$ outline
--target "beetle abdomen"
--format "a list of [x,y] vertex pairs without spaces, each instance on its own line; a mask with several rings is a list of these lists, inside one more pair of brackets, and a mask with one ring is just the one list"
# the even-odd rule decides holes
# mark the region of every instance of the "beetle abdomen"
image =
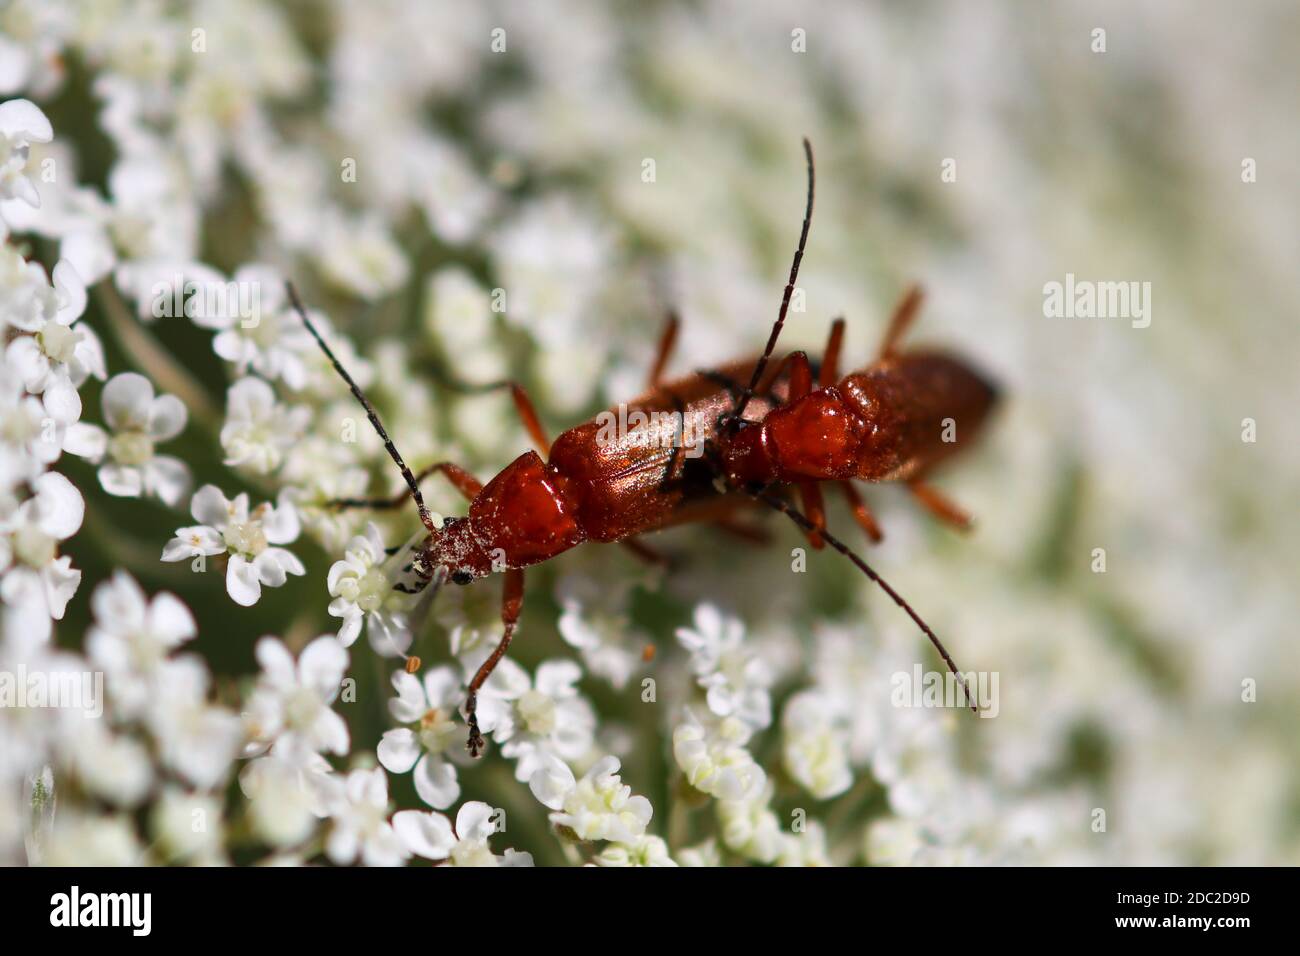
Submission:
[[855,477],[870,480],[904,480],[922,472],[969,444],[981,429],[995,403],[998,391],[988,380],[965,363],[941,352],[917,352],[898,355],[846,377],[838,389],[868,426],[857,456]]

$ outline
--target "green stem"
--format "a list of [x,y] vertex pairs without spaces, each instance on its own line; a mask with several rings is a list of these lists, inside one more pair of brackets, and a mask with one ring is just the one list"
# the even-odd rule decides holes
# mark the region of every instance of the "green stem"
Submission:
[[139,368],[146,370],[162,390],[176,395],[187,407],[191,415],[199,420],[210,430],[215,431],[220,428],[222,417],[220,409],[214,404],[200,383],[160,345],[132,314],[110,281],[98,283],[95,292],[96,298],[108,319],[108,323],[123,350],[128,353]]

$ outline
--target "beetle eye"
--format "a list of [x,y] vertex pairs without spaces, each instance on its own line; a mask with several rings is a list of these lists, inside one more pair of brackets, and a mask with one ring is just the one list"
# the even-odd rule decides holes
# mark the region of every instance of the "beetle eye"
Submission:
[[473,576],[471,572],[463,570],[459,570],[452,573],[450,580],[457,585],[467,585],[473,581]]

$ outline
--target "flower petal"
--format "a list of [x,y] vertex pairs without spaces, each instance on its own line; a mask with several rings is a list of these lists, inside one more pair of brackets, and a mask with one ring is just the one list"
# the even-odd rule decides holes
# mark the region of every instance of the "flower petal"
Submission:
[[261,597],[261,586],[258,575],[253,565],[240,555],[231,555],[227,569],[226,581],[228,593],[235,602],[242,606],[253,606]]
[[[43,396],[46,409],[50,416],[58,422],[69,424],[79,421],[82,411],[82,402],[79,394],[65,373],[48,377]],[[19,339],[12,344],[16,345],[25,340]]]
[[420,758],[421,748],[414,732],[407,728],[397,728],[384,732],[377,747],[377,757],[382,766],[390,772],[399,774],[409,772]]
[[230,504],[222,492],[214,485],[209,484],[202,487],[195,493],[191,501],[191,513],[198,523],[220,529],[231,519]]
[[17,99],[0,104],[0,134],[10,138],[30,142],[47,143],[53,139],[53,131],[49,120],[40,108],[27,99]]
[[104,387],[101,400],[105,421],[115,431],[129,430],[144,431],[148,425],[150,406],[154,399],[154,389],[152,384],[145,376],[132,372],[125,372],[114,376]]
[[298,669],[300,682],[314,689],[325,700],[332,700],[337,693],[349,663],[349,656],[335,637],[326,635],[316,638],[305,647],[299,657]]
[[181,460],[171,456],[155,456],[143,469],[145,491],[154,494],[169,507],[176,507],[184,496],[190,484],[190,474],[188,466]]
[[319,750],[341,755],[346,754],[351,743],[347,725],[340,714],[332,710],[322,709],[311,729],[312,744]]
[[576,780],[570,768],[563,762],[549,754],[542,768],[536,771],[528,781],[530,789],[538,801],[552,810],[560,810],[568,793],[576,787]]
[[33,482],[38,510],[38,524],[43,532],[59,540],[70,538],[80,527],[84,518],[85,506],[83,498],[71,481],[58,472],[46,472]]
[[86,289],[82,279],[73,265],[69,261],[59,260],[52,271],[52,280],[60,302],[56,320],[69,325],[83,314],[87,301]]
[[443,814],[408,810],[398,812],[393,816],[392,823],[400,841],[408,852],[430,859],[439,860],[447,858],[456,842],[449,820]]
[[413,778],[417,793],[425,803],[439,810],[445,809],[453,804],[460,794],[456,768],[449,763],[433,755],[425,755],[416,766]]
[[404,723],[411,723],[419,720],[429,706],[419,680],[403,670],[397,670],[392,677],[392,683],[399,696],[389,701],[389,710],[395,720]]
[[101,485],[105,491],[114,496],[135,498],[140,496],[144,489],[144,475],[139,467],[108,463],[101,466],[98,471],[98,477]]
[[494,809],[483,801],[469,801],[462,805],[457,815],[455,831],[461,841],[487,841],[494,829],[491,819]]
[[255,644],[255,657],[262,670],[264,683],[279,690],[288,690],[296,685],[296,669],[292,654],[281,640],[273,637],[263,637]]
[[271,551],[265,551],[254,559],[253,564],[258,580],[263,584],[270,587],[278,587],[283,585],[287,579],[286,571]]
[[147,432],[154,441],[165,441],[175,437],[183,431],[187,421],[187,411],[185,405],[175,395],[162,395],[153,400],[149,406],[147,414]]
[[275,507],[262,519],[262,527],[268,541],[273,544],[286,544],[295,541],[300,532],[300,522],[296,509],[283,495]]
[[64,437],[63,450],[69,453],[86,459],[93,463],[97,463],[102,459],[107,447],[108,436],[104,430],[94,425],[77,422],[69,425]]
[[154,597],[148,608],[147,615],[147,626],[151,634],[168,645],[173,647],[193,638],[197,632],[195,620],[191,611],[179,598],[168,592],[161,592]]

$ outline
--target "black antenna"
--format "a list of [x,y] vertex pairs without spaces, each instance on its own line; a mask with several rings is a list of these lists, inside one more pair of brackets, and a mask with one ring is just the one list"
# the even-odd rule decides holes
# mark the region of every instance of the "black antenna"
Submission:
[[748,493],[757,500],[786,515],[804,531],[815,531],[834,549],[852,561],[866,576],[880,587],[896,604],[906,612],[928,638],[955,677],[961,682],[970,709],[978,714],[978,705],[964,676],[949,653],[935,633],[901,596],[858,555],[844,543],[824,529],[815,527],[809,519],[785,500],[762,491]]
[[308,317],[292,283],[287,280],[285,284],[291,303],[308,330],[366,412],[368,419],[383,442],[385,448],[400,470],[405,481],[410,489],[422,522],[432,534],[438,531],[426,506],[416,480],[388,435],[374,408],[354,380],[338,360]]
[[809,140],[805,137],[802,141],[806,157],[808,183],[805,216],[777,319],[770,333],[765,350],[755,367],[749,384],[742,395],[728,427],[733,430],[739,427],[748,403],[757,388],[783,328],[792,294],[805,249],[813,210],[815,178],[813,152]]

